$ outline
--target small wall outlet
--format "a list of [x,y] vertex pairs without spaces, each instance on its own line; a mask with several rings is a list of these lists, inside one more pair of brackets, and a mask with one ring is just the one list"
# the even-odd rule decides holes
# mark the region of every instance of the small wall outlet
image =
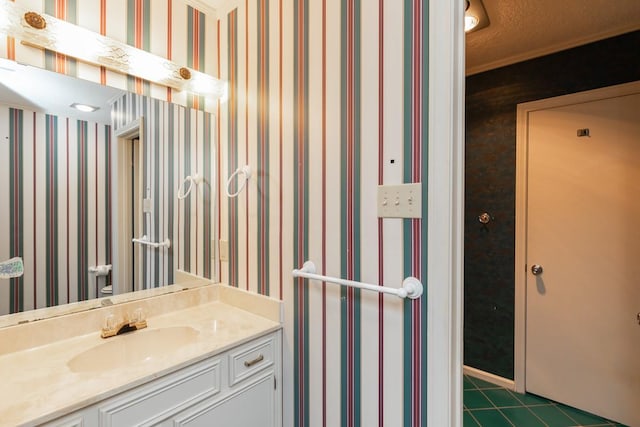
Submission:
[[220,261],[227,262],[229,261],[229,250],[228,241],[224,240],[220,240],[219,243],[219,255]]
[[421,183],[409,183],[411,184],[385,185],[378,186],[377,203],[377,207],[378,217],[399,218],[421,218],[422,214],[422,188]]

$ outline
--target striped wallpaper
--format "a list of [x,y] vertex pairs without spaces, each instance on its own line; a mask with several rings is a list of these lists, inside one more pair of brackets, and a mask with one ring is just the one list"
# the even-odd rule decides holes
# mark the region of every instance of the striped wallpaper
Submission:
[[[94,298],[101,287],[110,283],[111,277],[97,279],[87,270],[93,265],[112,264],[111,193],[112,149],[114,142],[110,126],[46,114],[0,106],[0,128],[6,135],[1,135],[0,154],[0,196],[9,202],[0,206],[0,235],[7,236],[0,241],[0,260],[21,255],[25,264],[25,275],[20,279],[0,280],[0,315]],[[146,117],[145,126],[143,173],[146,197],[152,200],[153,214],[144,218],[144,232],[152,240],[171,239],[172,245],[169,250],[145,249],[142,261],[142,288],[156,287],[173,283],[176,268],[209,278],[217,278],[217,263],[212,263],[211,240],[216,238],[212,215],[217,209],[212,196],[215,178],[212,174],[215,161],[215,119],[213,115],[140,95],[127,94],[113,104],[114,131],[140,116]],[[204,182],[186,199],[179,202],[175,194],[182,178],[198,172],[205,176]]]
[[0,205],[0,260],[20,255],[24,259],[25,273],[21,278],[0,280],[0,314],[4,314],[82,300],[95,297],[99,288],[107,284],[104,278],[98,280],[87,271],[90,265],[111,264],[111,225],[109,213],[111,202],[108,189],[110,179],[109,166],[112,140],[110,126],[46,114],[0,106],[0,175],[0,196],[5,202]]
[[[112,115],[114,132],[139,117],[145,117],[144,137],[141,141],[143,152],[143,197],[151,199],[153,214],[143,216],[143,232],[153,241],[171,240],[172,244],[170,250],[161,250],[145,247],[142,265],[144,288],[154,287],[174,283],[175,268],[209,278],[218,278],[217,263],[212,262],[211,241],[216,238],[212,213],[217,210],[215,200],[212,196],[216,178],[213,173],[216,162],[215,135],[216,129],[215,116],[210,113],[196,110],[141,95],[128,93],[113,103]],[[177,191],[184,178],[195,173],[202,175],[205,181],[193,188],[189,196],[182,200],[177,200]]]
[[[65,20],[72,23],[77,24],[77,0],[45,0],[44,5],[44,12],[57,18]],[[77,71],[76,67],[78,63],[72,58],[68,58],[64,55],[47,50],[45,52],[45,68],[49,70],[58,72],[63,74],[76,75]]]
[[[340,289],[333,285],[291,279],[290,271],[310,258],[322,273],[397,286],[408,274],[426,279],[426,203],[422,220],[377,219],[376,212],[376,186],[382,183],[423,182],[426,188],[427,82],[427,0],[233,0],[230,10],[220,10],[216,24],[177,0],[133,1],[76,0],[79,24],[124,41],[132,31],[149,31],[149,50],[183,64],[204,52],[204,71],[230,81],[228,102],[202,105],[180,93],[151,85],[148,92],[135,88],[140,93],[209,111],[220,109],[217,120],[195,120],[197,114],[184,112],[192,122],[218,124],[218,184],[238,167],[249,163],[254,173],[247,189],[235,200],[220,196],[218,228],[222,239],[229,242],[230,263],[219,263],[221,278],[230,285],[282,299],[285,304],[285,362],[284,395],[285,426],[426,425],[426,299],[403,302],[394,297]],[[195,219],[192,205],[178,209],[175,230],[190,242],[177,256],[178,265],[189,264],[201,272],[205,247],[201,233],[185,233],[184,221],[202,223],[200,215]],[[78,76],[125,89],[128,83],[120,75],[78,63]],[[44,66],[39,54],[10,40],[0,45],[0,55]],[[130,25],[122,24],[122,16],[133,19],[127,5],[139,2],[150,20]],[[181,158],[173,167],[174,177],[188,171],[207,154],[201,154]],[[144,100],[145,107],[159,111],[158,121],[179,113]],[[164,182],[172,167],[161,162],[147,170],[148,185],[157,185],[153,167],[165,168]],[[156,260],[146,259],[148,268],[155,272]],[[194,153],[195,143],[181,149]],[[214,277],[217,264],[209,266]]]
[[222,263],[222,280],[232,285],[285,300],[285,337],[285,373],[285,426],[426,425],[426,298],[411,301],[292,278],[289,272],[310,258],[322,274],[398,287],[406,275],[426,279],[426,206],[421,220],[379,219],[376,215],[376,186],[383,183],[422,182],[426,189],[427,163],[427,2],[423,0],[376,0],[239,0],[219,15],[221,77],[230,81],[230,99],[221,109],[221,176],[225,177],[248,162],[255,171],[247,190],[235,199],[221,199],[221,238],[229,240],[230,263]]
[[[0,313],[4,313],[92,297],[95,293],[93,277],[86,274],[88,266],[100,263],[110,244],[110,225],[100,212],[96,218],[92,211],[104,212],[109,202],[108,190],[100,198],[94,195],[98,188],[96,173],[111,169],[109,151],[99,156],[92,154],[98,140],[108,138],[105,132],[94,130],[95,125],[53,116],[47,120],[29,111],[14,110],[11,116],[3,117],[1,129],[25,140],[25,144],[2,147],[8,154],[1,160],[9,165],[10,157],[15,184],[6,190],[14,204],[5,208],[13,216],[3,218],[8,240],[3,238],[0,245],[12,254],[31,251],[38,262],[26,287],[21,281],[6,289],[11,295],[0,294]],[[219,265],[211,264],[212,242],[216,235],[211,222],[217,207],[212,198],[215,183],[216,123],[211,114],[202,111],[214,111],[219,103],[190,98],[186,94],[128,77],[62,56],[23,45],[9,37],[3,37],[0,46],[1,57],[123,89],[130,89],[146,97],[129,97],[129,110],[123,106],[124,98],[116,106],[130,116],[119,120],[133,119],[139,110],[148,112],[147,123],[159,127],[146,142],[148,149],[145,165],[145,183],[152,193],[154,211],[163,213],[147,222],[153,237],[172,232],[173,250],[166,255],[147,253],[143,265],[147,279],[146,287],[173,282],[173,266],[208,277],[217,278]],[[207,23],[205,15],[191,6],[187,0],[16,0],[23,6],[49,14],[194,68],[215,75],[217,34]],[[210,178],[193,197],[169,210],[169,201],[174,199],[179,177],[197,171]],[[51,177],[61,173],[69,168],[69,181],[74,187],[67,200],[61,191],[51,191]],[[69,152],[69,158],[51,155],[54,147],[59,147],[68,133],[70,141],[82,141]],[[30,157],[36,140],[47,140],[45,155]],[[87,217],[79,216],[77,224],[66,212],[77,207]],[[47,276],[48,268],[40,267],[40,259],[57,268]],[[191,105],[195,110],[166,104],[165,99],[184,106]],[[181,157],[169,162],[169,149]],[[46,236],[42,243],[29,233]],[[99,245],[90,239],[97,234],[101,235]],[[34,169],[38,171],[37,182],[31,182]],[[48,208],[36,215],[34,206]],[[76,226],[77,230],[69,237],[66,230]],[[27,127],[39,120],[44,123],[35,128]],[[65,239],[69,239],[69,250],[64,249]],[[76,179],[77,168],[77,173],[87,179]],[[36,290],[33,277],[38,277]],[[39,136],[40,131],[50,133]]]
[[[127,19],[127,36],[126,43],[141,50],[150,51],[150,12],[149,14],[151,0],[127,0],[127,11],[126,15]],[[150,95],[150,84],[142,79],[135,77],[127,76],[127,90],[134,93]]]

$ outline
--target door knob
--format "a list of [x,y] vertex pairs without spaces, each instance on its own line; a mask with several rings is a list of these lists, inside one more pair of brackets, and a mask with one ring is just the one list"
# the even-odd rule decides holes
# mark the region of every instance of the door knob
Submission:
[[637,315],[637,319],[639,324],[640,324],[640,311]]
[[543,268],[541,265],[535,264],[531,266],[531,271],[533,275],[539,275],[543,272]]

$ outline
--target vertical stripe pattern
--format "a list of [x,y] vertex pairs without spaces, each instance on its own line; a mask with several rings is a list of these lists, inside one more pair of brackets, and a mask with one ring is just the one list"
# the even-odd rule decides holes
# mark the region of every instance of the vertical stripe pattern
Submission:
[[[308,50],[309,0],[299,0],[294,2],[294,86],[293,91],[294,113],[293,131],[294,145],[294,238],[293,265],[300,266],[308,259],[309,247],[308,243],[309,189],[309,172],[306,166],[309,164],[308,93],[309,60]],[[294,287],[294,335],[295,339],[294,356],[294,398],[295,406],[294,419],[297,426],[309,426],[309,418],[309,296],[305,279],[297,278]]]
[[[77,25],[77,0],[45,0],[45,13],[60,19],[64,20]],[[63,74],[76,75],[77,62],[75,59],[66,57],[66,56],[46,49],[45,54],[45,68]]]
[[[111,169],[112,126],[0,106],[1,128],[8,129],[8,166],[3,179],[7,181],[8,219],[0,228],[0,234],[7,236],[8,255],[24,257],[25,276],[9,280],[9,286],[0,286],[0,299],[10,303],[2,303],[3,314],[94,298],[102,287],[109,283],[111,277],[96,279],[88,270],[93,265],[112,264]],[[192,110],[142,96],[129,94],[114,102],[115,129],[120,128],[142,113],[145,117],[145,145],[147,151],[143,156],[154,214],[144,222],[151,240],[171,239],[172,246],[170,251],[151,249],[144,255],[147,271],[144,287],[155,287],[173,283],[176,268],[207,277],[212,277],[210,241],[217,238],[211,223],[211,191],[213,166],[216,160],[214,142],[215,117],[209,113]],[[179,183],[176,172],[178,151],[192,165],[197,157],[205,180],[188,198],[178,203],[175,192]],[[177,230],[176,213],[186,205],[203,219],[202,236],[197,244],[174,239]],[[173,253],[176,248],[184,248],[187,243],[192,257],[206,260],[195,267],[195,263],[178,265]],[[197,126],[200,142],[197,152],[186,149],[185,128],[195,134]],[[196,232],[193,228],[183,230],[182,237],[191,236]],[[199,199],[191,197],[201,191]]]
[[[151,4],[150,0],[127,0],[127,44],[146,51],[150,51],[150,10]],[[128,76],[128,90],[135,93],[148,95],[150,92],[150,83],[140,78]]]
[[[7,59],[13,60],[17,59],[15,57],[15,38],[8,36],[6,39],[6,41]],[[14,0],[8,0],[14,2],[16,1]]]
[[[221,181],[248,160],[256,173],[240,198],[223,200],[219,230],[229,238],[228,284],[282,298],[288,312],[285,363],[294,368],[293,377],[284,387],[285,425],[372,425],[426,425],[426,297],[410,302],[338,289],[333,285],[291,279],[288,273],[310,257],[325,273],[398,286],[405,275],[426,279],[426,202],[421,220],[377,220],[371,194],[376,183],[422,182],[426,190],[427,141],[428,1],[408,0],[395,4],[379,0],[377,10],[361,6],[361,0],[247,0],[219,20],[218,50],[220,71],[229,83],[229,100],[220,104],[218,145],[227,156],[219,160]],[[165,129],[166,136],[144,142],[150,145],[144,178],[155,196],[164,182],[170,195],[188,172],[205,168],[207,140],[203,136],[209,119],[199,113],[129,99],[121,99],[117,107],[134,117],[144,114]],[[46,234],[46,222],[34,216],[34,204],[46,213],[46,150],[34,150],[46,137],[33,138],[31,127],[20,136],[28,141],[11,152],[10,160],[24,159],[10,170],[12,229],[12,252],[22,252],[27,260],[46,261],[46,240],[20,230],[35,228],[36,233]],[[198,12],[179,2],[160,3],[169,15],[166,25],[151,25],[151,0],[128,0],[121,5],[105,1],[106,17],[120,6],[124,25],[106,18],[106,33],[150,51],[153,32],[162,31],[160,49],[181,62],[194,53],[194,24],[190,28],[187,17]],[[58,214],[70,228],[82,227],[82,194],[77,194],[78,167],[85,166],[87,189],[96,179],[89,165],[95,165],[95,132],[86,132],[84,144],[75,121],[68,122],[71,136],[60,136],[63,121],[58,120],[58,182],[70,188],[58,192]],[[191,227],[185,228],[186,211],[172,194],[159,207],[177,206],[148,227],[179,242],[167,256],[147,257],[149,269],[160,283],[166,270],[157,264],[172,257],[176,267],[185,267],[183,239],[189,239],[189,267],[206,274],[203,262],[206,226],[202,219],[205,192],[189,201]],[[59,269],[74,271],[68,281],[72,301],[79,291],[80,269],[76,267],[79,239],[60,232],[56,239],[69,255],[58,261]],[[31,289],[15,278],[10,287],[13,308],[45,299],[45,290]],[[95,234],[95,199],[87,195],[87,235]],[[44,118],[15,114],[11,119],[38,122],[38,133],[46,129]],[[38,177],[44,189],[23,184],[41,164]],[[186,126],[198,140],[185,150]],[[118,77],[109,73],[102,79],[103,83],[118,85]],[[91,241],[92,262],[102,256]],[[30,58],[16,45],[15,59]],[[148,90],[134,81],[130,87],[143,94]],[[211,53],[215,47],[199,46],[196,53]],[[377,375],[377,391],[365,390]],[[175,93],[176,100],[187,105],[189,98]],[[269,142],[278,140],[278,150],[270,150]],[[96,291],[89,279],[85,293]],[[86,162],[77,152],[86,146]],[[43,277],[44,267],[29,275]],[[372,310],[378,321],[370,322]]]
[[[327,268],[326,255],[327,243],[327,167],[327,136],[326,127],[327,115],[326,96],[327,78],[326,53],[327,36],[326,29],[327,25],[326,18],[326,0],[322,0],[322,5],[322,252],[322,274],[326,275]],[[322,426],[326,427],[327,423],[327,334],[327,302],[326,283],[322,283],[322,288]]]
[[[194,130],[191,125],[191,111],[187,110],[184,113],[184,120],[185,126],[181,127],[184,133],[182,140],[183,150],[181,176],[189,176],[192,174],[191,159],[191,147]],[[181,248],[183,253],[182,260],[179,260],[183,266],[191,266],[191,225],[192,219],[190,203],[184,203],[181,210],[182,214],[182,226],[180,231],[184,244]]]
[[[378,185],[384,184],[384,103],[384,18],[384,0],[379,0],[378,11],[378,112]],[[385,353],[384,338],[384,295],[379,293],[378,298],[378,423],[379,427],[383,427],[385,418],[384,407],[384,379],[385,375],[384,364]],[[378,225],[378,283],[384,283],[384,242],[383,219],[379,217],[377,227]]]
[[[420,182],[426,187],[427,60],[427,1],[405,0],[398,4],[381,0],[366,8],[360,0],[269,0],[243,1],[220,21],[224,47],[220,58],[233,95],[222,107],[222,151],[226,153],[226,167],[222,183],[247,158],[256,174],[249,201],[228,199],[228,209],[221,211],[223,224],[227,224],[230,249],[229,284],[281,298],[292,317],[284,327],[291,335],[290,346],[284,353],[293,368],[293,388],[285,391],[285,401],[293,402],[284,420],[292,425],[426,425],[426,297],[410,302],[306,280],[289,278],[289,268],[299,268],[309,258],[323,274],[398,287],[406,275],[426,279],[426,202],[422,220],[379,219],[376,215],[375,185]],[[277,156],[266,155],[264,143],[277,136]],[[278,261],[264,258],[265,247],[277,248]],[[272,277],[282,286],[265,288],[262,280]],[[265,170],[263,159],[281,162]],[[272,246],[267,240],[270,234],[279,238]],[[265,191],[270,180],[280,184]],[[249,122],[249,131],[237,125]],[[256,119],[256,132],[250,129]]]
[[[360,143],[360,0],[342,0],[342,18],[341,45],[343,62],[341,72],[341,120],[341,179],[343,191],[341,204],[342,208],[341,219],[342,255],[341,275],[349,280],[361,281],[360,262],[361,255],[360,240]],[[342,425],[351,427],[360,425],[361,410],[360,393],[360,339],[361,330],[360,323],[360,290],[346,287],[341,290],[342,302],[342,376],[343,382]]]
[[58,176],[57,147],[58,145],[58,117],[46,114],[45,118],[46,124],[46,150],[45,154],[46,160],[46,196],[45,200],[46,224],[46,306],[58,305],[58,280],[59,276],[58,265],[58,196],[57,192],[58,184],[57,180]]
[[[10,257],[24,257],[24,192],[23,181],[24,177],[23,152],[23,111],[12,108],[9,109],[10,161],[10,230],[9,234],[10,238]],[[10,279],[10,313],[21,312],[24,308],[24,276]]]
[[[187,66],[197,70],[204,71],[204,65],[205,55],[204,50],[205,46],[204,42],[205,38],[206,25],[205,14],[190,6],[187,6],[187,31],[188,35],[187,40]],[[192,108],[197,109],[204,107],[204,97],[200,96],[188,95],[188,106]]]
[[[427,189],[426,170],[426,148],[424,142],[426,135],[427,102],[426,85],[428,68],[424,62],[428,56],[424,50],[427,48],[424,24],[427,20],[428,6],[421,0],[405,0],[404,5],[405,30],[404,37],[404,144],[404,182],[423,182],[423,189]],[[422,299],[405,301],[404,364],[405,393],[412,398],[405,400],[404,416],[406,426],[426,425],[426,302]],[[404,220],[404,267],[405,275],[416,277],[421,280],[426,279],[426,226],[421,218]],[[423,204],[423,218],[427,218],[426,204]]]
[[[238,168],[238,68],[238,46],[237,44],[238,32],[237,26],[238,22],[238,13],[236,8],[227,15],[228,65],[227,71],[229,88],[228,113],[228,121],[227,125],[228,131],[228,162],[227,169],[230,175]],[[238,286],[238,197],[234,198],[228,198],[228,218],[229,270],[228,277],[229,285],[234,286]],[[236,193],[235,183],[231,183],[231,187],[230,192]]]
[[[213,270],[210,250],[211,240],[218,239],[211,221],[211,197],[210,188],[213,184],[212,170],[217,158],[213,144],[215,127],[215,118],[212,114],[167,103],[144,96],[128,93],[113,104],[115,119],[114,126],[115,130],[127,125],[141,114],[146,118],[144,137],[140,144],[144,151],[142,155],[147,194],[154,204],[153,215],[146,215],[142,232],[153,241],[161,241],[168,237],[172,246],[168,249],[144,248],[144,288],[158,287],[173,283],[176,269],[211,278]],[[177,191],[186,176],[197,173],[203,174],[204,180],[198,187],[194,185],[189,195],[180,201],[177,197]],[[202,218],[203,225],[199,227],[197,218]]]
[[[100,17],[99,32],[102,36],[106,35],[107,25],[106,19],[107,13],[106,0],[100,0],[100,11],[99,15]],[[107,84],[107,78],[106,67],[102,66],[100,68],[100,84],[105,85]]]
[[258,0],[257,5],[257,91],[258,98],[257,129],[257,157],[258,161],[257,176],[257,190],[256,195],[258,208],[257,235],[257,268],[258,272],[257,279],[257,289],[260,294],[269,295],[270,291],[269,280],[269,222],[270,218],[269,213],[270,189],[268,177],[270,173],[269,165],[270,147],[269,131],[268,127],[270,118],[269,75],[269,25],[268,15],[269,9],[269,0]]
[[84,121],[77,121],[77,155],[76,194],[78,198],[76,214],[76,224],[78,224],[77,241],[77,290],[78,300],[81,301],[89,299],[88,256],[88,250],[89,246],[88,237],[88,215],[87,211],[88,207],[88,190],[87,186],[88,176],[88,155],[87,151],[89,134],[88,129],[88,122]]
[[[222,235],[222,202],[222,189],[221,185],[222,173],[222,165],[221,160],[222,156],[221,147],[221,101],[219,98],[216,103],[216,157],[216,181],[217,185],[215,193],[217,196],[216,202],[217,210],[217,234],[221,239]],[[221,21],[217,20],[216,26],[217,56],[216,56],[217,75],[220,79],[221,73]],[[222,262],[218,255],[218,262],[216,271],[220,274],[222,274]],[[219,250],[215,253],[219,255]]]
[[[172,51],[173,45],[172,41],[173,31],[173,0],[167,0],[167,26],[166,30],[167,44],[167,53],[166,55],[167,59],[172,60]],[[168,102],[172,102],[173,89],[168,87],[166,89],[166,99]]]

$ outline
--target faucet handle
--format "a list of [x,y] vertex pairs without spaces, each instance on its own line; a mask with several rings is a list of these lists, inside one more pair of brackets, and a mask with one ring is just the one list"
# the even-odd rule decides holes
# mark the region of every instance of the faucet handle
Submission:
[[128,316],[118,317],[111,313],[106,316],[103,325],[101,333],[101,338],[108,338],[126,332],[142,329],[147,327],[147,323],[145,317],[145,313],[143,308],[139,307],[132,312]]
[[129,322],[135,323],[144,320],[144,311],[141,307],[137,307],[132,313],[129,318]]
[[114,313],[109,313],[105,318],[103,322],[103,326],[101,332],[101,338],[107,338],[113,336],[115,336],[121,327],[123,323],[121,318],[118,318]]
[[113,330],[117,327],[119,322],[117,321],[116,317],[112,312],[105,317],[102,330],[103,329],[108,331]]
[[138,329],[141,329],[147,326],[146,317],[146,313],[142,307],[138,307],[130,314],[129,319],[129,325],[134,326]]

